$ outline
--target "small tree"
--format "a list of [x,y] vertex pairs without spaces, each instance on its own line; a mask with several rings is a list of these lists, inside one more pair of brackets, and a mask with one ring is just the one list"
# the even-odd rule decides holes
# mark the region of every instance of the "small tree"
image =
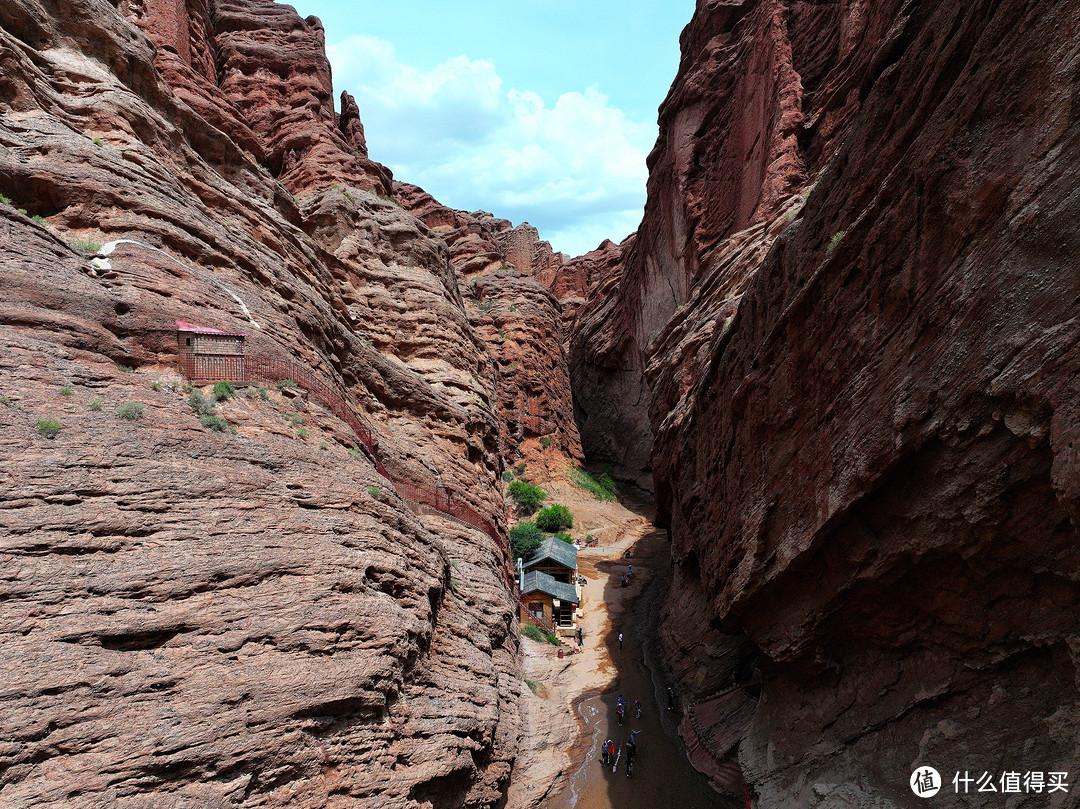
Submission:
[[535,523],[541,530],[554,533],[573,526],[573,519],[571,511],[564,505],[550,505],[541,510],[536,517]]
[[547,493],[541,488],[524,480],[518,479],[511,482],[508,488],[511,497],[522,514],[531,514],[537,510],[547,497]]
[[127,402],[118,406],[116,410],[116,415],[120,418],[125,420],[134,421],[141,419],[144,411],[144,405],[137,402]]
[[513,558],[527,558],[541,545],[543,533],[533,522],[523,522],[513,526],[510,532],[510,541]]
[[222,380],[214,384],[212,391],[212,395],[215,400],[220,402],[233,396],[235,392],[235,388],[231,382]]

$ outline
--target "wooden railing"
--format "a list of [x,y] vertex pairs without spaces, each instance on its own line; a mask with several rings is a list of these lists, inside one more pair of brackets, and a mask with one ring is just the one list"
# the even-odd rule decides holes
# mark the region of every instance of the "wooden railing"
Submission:
[[[429,507],[490,536],[504,553],[504,570],[509,581],[509,545],[494,523],[466,504],[456,501],[451,491],[434,479],[417,481],[414,476],[407,480],[387,468],[381,459],[373,430],[367,422],[353,410],[348,401],[348,394],[342,387],[328,382],[305,366],[293,361],[270,356],[260,350],[245,355],[239,370],[230,381],[243,384],[260,383],[277,383],[287,380],[293,381],[348,426],[371,455],[376,471],[390,482],[397,493],[403,500]],[[219,380],[199,377],[199,366],[190,355],[182,352],[177,357],[180,372],[192,382],[207,383]]]

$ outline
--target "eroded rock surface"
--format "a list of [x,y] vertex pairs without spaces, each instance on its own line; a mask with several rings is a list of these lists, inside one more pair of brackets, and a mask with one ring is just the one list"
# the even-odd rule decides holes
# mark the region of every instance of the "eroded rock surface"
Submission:
[[[721,789],[741,796],[745,777],[754,806],[889,807],[910,806],[909,773],[921,762],[942,770],[1066,770],[1079,751],[1077,617],[1080,613],[1078,386],[1076,186],[1080,129],[1073,103],[1080,14],[1069,4],[852,2],[817,4],[750,0],[700,4],[683,37],[683,61],[662,113],[644,222],[618,267],[579,315],[570,362],[586,451],[639,423],[651,425],[652,451],[624,462],[634,470],[651,463],[662,519],[670,523],[676,572],[662,633],[684,711],[683,731],[691,756]],[[997,806],[1001,797],[972,793],[964,805]],[[608,429],[589,415],[614,407]],[[616,378],[623,395],[607,396]],[[1043,805],[1039,795],[1017,805]]]
[[[214,406],[236,433],[203,427],[175,373],[175,318],[246,333],[251,357],[286,359],[341,389],[373,425],[381,460],[400,480],[438,480],[462,502],[502,526],[500,423],[490,359],[467,314],[445,243],[390,198],[390,174],[366,158],[353,114],[334,115],[320,25],[268,0],[121,4],[76,0],[57,12],[20,0],[0,11],[0,190],[12,203],[0,205],[0,333],[0,542],[4,730],[0,735],[0,804],[25,807],[354,806],[492,806],[503,796],[520,731],[517,643],[504,547],[496,539],[436,514],[416,515],[376,470],[348,427],[307,396],[271,387]],[[118,407],[141,403],[141,418],[121,419]],[[100,243],[124,240],[106,257],[92,258]],[[43,419],[61,423],[56,437],[44,437]]]

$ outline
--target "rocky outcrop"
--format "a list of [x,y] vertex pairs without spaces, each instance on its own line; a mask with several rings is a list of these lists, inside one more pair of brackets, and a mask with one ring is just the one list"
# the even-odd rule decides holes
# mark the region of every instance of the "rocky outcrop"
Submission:
[[[340,389],[373,426],[381,461],[400,481],[437,479],[463,503],[502,525],[500,426],[491,362],[469,319],[445,244],[388,196],[390,175],[361,155],[353,127],[333,114],[320,25],[268,0],[121,6],[76,0],[56,15],[20,0],[0,11],[0,191],[12,204],[1,204],[0,382],[0,530],[5,728],[0,737],[0,804],[16,806],[492,806],[503,797],[519,731],[517,643],[503,547],[493,537],[402,501],[347,427],[313,398],[273,386],[216,404],[224,433],[202,425],[175,373],[175,318],[246,333],[250,357],[287,359]],[[204,71],[208,52],[221,73]]]
[[[1080,127],[1068,101],[1074,82],[1061,69],[1077,60],[1077,11],[1066,4],[795,3],[770,0],[703,2],[683,36],[683,63],[661,114],[644,221],[613,279],[579,314],[570,360],[585,450],[648,423],[660,518],[670,525],[676,573],[663,619],[663,640],[683,708],[682,730],[692,756],[722,790],[742,794],[744,777],[754,806],[896,807],[909,805],[908,777],[916,764],[933,764],[950,779],[955,770],[1067,769],[1080,747],[1077,718],[1078,488],[1080,461],[1073,447],[1080,366],[1072,257],[1080,253],[1073,227]],[[964,805],[997,806],[995,795],[970,793]],[[609,427],[591,415],[610,409]],[[632,475],[643,459],[625,459]]]
[[[542,437],[570,461],[581,462],[583,455],[574,413],[562,327],[565,322],[560,303],[535,274],[540,265],[515,266],[505,246],[511,241],[508,235],[533,230],[526,224],[521,231],[485,212],[468,212],[447,208],[417,186],[395,182],[395,192],[400,202],[448,245],[451,262],[463,287],[470,321],[484,343],[492,363],[501,421],[501,443],[504,460],[509,463],[520,458],[528,440]],[[528,255],[561,262],[548,247],[532,245]]]

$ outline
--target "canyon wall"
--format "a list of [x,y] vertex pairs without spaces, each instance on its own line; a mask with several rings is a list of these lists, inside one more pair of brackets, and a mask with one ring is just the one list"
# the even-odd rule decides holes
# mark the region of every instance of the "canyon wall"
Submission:
[[[617,460],[630,478],[652,469],[660,520],[670,528],[675,575],[661,621],[666,663],[677,685],[688,752],[719,788],[765,807],[895,807],[912,805],[908,777],[917,764],[932,764],[950,781],[954,771],[1068,770],[1080,751],[1077,618],[1080,614],[1080,455],[1077,450],[1080,335],[1076,180],[1080,161],[1080,119],[1076,106],[1080,11],[1071,4],[979,1],[962,4],[701,0],[683,38],[680,72],[662,109],[643,225],[579,314],[569,358],[583,444],[591,460],[634,427],[652,439]],[[971,792],[964,806],[1000,806],[1000,796]],[[1031,795],[1016,806],[1046,805],[1046,796]]]
[[[368,159],[358,113],[349,96],[335,115],[321,25],[269,0],[13,1],[0,6],[0,272],[0,548],[4,727],[0,745],[0,804],[20,807],[359,806],[491,806],[502,800],[520,732],[520,677],[499,478],[503,468],[497,367],[462,295],[446,242],[394,200],[390,172]],[[249,361],[286,362],[337,390],[372,425],[380,467],[352,430],[317,400],[290,385],[254,387],[214,405],[214,416],[200,420],[176,367],[175,319],[246,334]],[[419,484],[432,481],[500,528],[493,536],[401,499],[387,477]]]

